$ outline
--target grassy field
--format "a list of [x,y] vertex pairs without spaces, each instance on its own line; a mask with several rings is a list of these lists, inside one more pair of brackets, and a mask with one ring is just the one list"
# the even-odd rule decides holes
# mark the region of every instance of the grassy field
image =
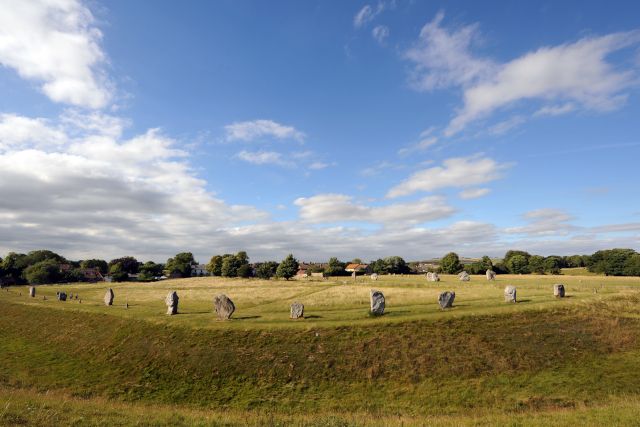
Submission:
[[[101,302],[108,284],[39,286],[36,298],[29,298],[26,287],[0,291],[0,424],[152,425],[540,425],[634,425],[640,414],[640,279],[593,276],[499,276],[495,283],[475,275],[468,284],[446,275],[440,283],[430,283],[422,276],[393,276],[373,282],[366,278],[337,281],[272,281],[195,278],[144,284],[111,284],[116,296],[114,307],[107,307]],[[214,295],[225,292],[238,307],[231,322],[216,321],[211,305]],[[385,292],[388,313],[378,319],[368,316],[368,294],[372,287]],[[170,289],[180,294],[180,315],[165,316],[164,298]],[[457,292],[453,309],[442,311],[437,306],[437,296],[443,289]],[[306,320],[288,320],[289,304],[295,300],[305,304]],[[506,284],[517,286],[519,304],[504,304],[502,293]],[[79,295],[79,300],[60,302],[54,299],[58,289]],[[552,284],[565,283],[568,298],[554,299]]]
[[[355,282],[351,279],[318,281],[296,280],[265,281],[254,279],[227,279],[208,277],[172,280],[150,283],[114,283],[55,285],[38,286],[36,299],[28,298],[28,287],[11,288],[4,294],[4,300],[38,307],[108,314],[166,324],[199,328],[247,329],[260,328],[300,328],[355,325],[441,319],[461,316],[518,312],[588,303],[614,295],[633,294],[640,290],[640,278],[626,277],[532,276],[500,275],[495,282],[489,282],[482,276],[472,276],[471,282],[460,282],[456,276],[443,275],[440,282],[427,282],[423,276],[383,276],[375,282],[366,277],[359,277]],[[236,311],[231,322],[217,322],[213,310],[213,297],[220,293],[226,293],[235,303]],[[373,319],[368,316],[369,290],[374,288],[384,292],[387,308],[385,316]],[[179,306],[180,316],[166,316],[165,296],[172,290],[176,290],[180,298]],[[446,289],[457,294],[453,309],[442,312],[437,303],[438,294]],[[289,306],[294,300],[305,304],[305,320],[296,322],[289,321]],[[506,285],[516,285],[520,303],[516,305],[504,304],[503,291]],[[553,283],[564,283],[568,297],[560,301],[553,297]],[[57,290],[79,295],[79,299],[60,303],[55,297]],[[107,288],[113,288],[115,295],[114,306],[106,307],[102,301]]]

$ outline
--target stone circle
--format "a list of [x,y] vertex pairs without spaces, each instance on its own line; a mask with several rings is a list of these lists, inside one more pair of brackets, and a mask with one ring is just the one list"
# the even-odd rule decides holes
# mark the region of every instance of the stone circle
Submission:
[[504,292],[505,302],[515,303],[517,302],[516,289],[514,286],[506,286]]
[[219,320],[229,320],[231,317],[235,310],[235,306],[231,299],[223,294],[219,294],[214,299],[214,308],[216,313]]
[[111,306],[113,303],[114,297],[114,293],[112,289],[110,287],[105,294],[104,298],[104,302],[106,306]]
[[174,315],[178,313],[178,308],[179,298],[177,292],[171,290],[165,299],[165,303],[167,307],[167,314],[170,315]]
[[372,273],[370,276],[371,280],[376,281],[378,280],[378,274],[376,273]]
[[29,296],[31,297],[35,297],[36,295],[36,291],[35,287],[31,286],[33,287],[29,287]]
[[441,309],[451,308],[453,304],[455,297],[455,292],[445,291],[440,294],[438,300]]
[[486,278],[488,281],[492,281],[495,280],[496,276],[496,274],[493,270],[489,269],[487,269],[486,272]]
[[370,310],[371,314],[378,316],[382,315],[384,313],[385,305],[385,299],[383,293],[380,291],[371,289],[370,292]]
[[554,284],[554,296],[558,298],[564,298],[565,294],[565,286],[562,284]]
[[428,272],[426,275],[428,281],[435,282],[441,281],[440,280],[439,276],[437,273],[433,272]]
[[459,273],[458,278],[460,281],[464,281],[465,282],[470,281],[470,277],[468,273],[465,271],[461,271],[463,272]]
[[304,317],[304,307],[303,303],[295,302],[291,304],[290,309],[290,318],[293,319],[299,319]]

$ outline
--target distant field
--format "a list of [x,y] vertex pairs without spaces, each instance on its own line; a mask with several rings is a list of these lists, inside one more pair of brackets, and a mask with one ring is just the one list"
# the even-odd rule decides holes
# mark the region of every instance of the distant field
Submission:
[[[372,283],[368,278],[316,281],[272,281],[208,278],[181,279],[154,283],[76,284],[37,287],[37,299],[28,298],[27,286],[0,291],[0,425],[298,425],[321,426],[370,425],[635,425],[640,413],[640,279],[593,276],[500,276],[495,282],[487,282],[484,276],[473,276],[470,283],[459,282],[455,276],[444,276],[441,282],[431,283],[421,276],[389,276]],[[232,322],[215,321],[212,304],[213,296],[224,291],[238,306]],[[368,297],[370,288],[382,289],[387,299],[387,314],[377,319],[368,316]],[[165,316],[164,298],[170,289],[180,294],[180,316]],[[443,312],[437,307],[437,296],[443,289],[456,291],[455,308]],[[295,321],[288,320],[290,302],[304,302],[307,319]],[[502,292],[507,283],[517,286],[520,304],[504,304]],[[79,294],[82,301],[55,301],[58,290]],[[115,306],[105,307],[101,300],[109,285],[115,290]],[[554,299],[552,284],[565,283],[568,298]]]
[[[594,276],[590,277],[519,275],[500,275],[495,282],[487,282],[484,276],[473,276],[470,282],[460,282],[456,276],[443,275],[440,282],[427,282],[424,276],[383,276],[376,282],[360,275],[355,283],[351,278],[324,281],[290,280],[229,279],[209,277],[167,280],[153,283],[111,283],[56,285],[38,286],[36,299],[27,298],[28,287],[12,288],[3,298],[12,302],[63,310],[78,310],[199,328],[236,328],[273,327],[304,328],[320,326],[362,325],[374,323],[401,322],[412,320],[448,318],[467,315],[497,314],[580,304],[614,295],[640,292],[640,278]],[[212,299],[219,293],[226,293],[236,304],[236,311],[231,322],[215,321]],[[385,316],[375,319],[368,317],[369,290],[373,288],[380,290],[385,294],[387,308]],[[180,298],[178,316],[166,316],[165,297],[170,290],[176,290]],[[456,298],[453,309],[442,312],[437,303],[438,294],[445,290],[455,291]],[[289,306],[294,300],[305,304],[305,321],[289,321]],[[516,305],[504,304],[503,291],[506,285],[516,285],[520,303]],[[54,294],[59,290],[79,295],[81,301],[57,302]],[[565,283],[568,297],[562,300],[554,299],[552,291],[554,283]],[[103,303],[103,296],[110,286],[115,292],[114,306],[106,307]],[[127,302],[130,308],[123,308]]]

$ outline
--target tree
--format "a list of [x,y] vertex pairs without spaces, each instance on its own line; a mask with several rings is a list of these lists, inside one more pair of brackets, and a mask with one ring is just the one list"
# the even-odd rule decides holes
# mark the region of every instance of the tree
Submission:
[[253,270],[249,264],[242,264],[237,270],[237,276],[243,278],[247,278],[252,277],[253,273]]
[[278,263],[273,261],[265,262],[259,264],[256,268],[256,273],[255,271],[256,276],[262,279],[266,279],[267,280],[274,276],[275,276],[278,265]]
[[55,283],[59,281],[62,276],[60,272],[60,267],[57,261],[53,259],[46,259],[31,265],[24,270],[24,278],[31,284],[36,284]]
[[237,277],[237,272],[238,266],[236,262],[236,259],[234,255],[227,254],[223,256],[221,271],[222,276],[227,277]]
[[526,251],[514,250],[509,250],[505,255],[503,261],[506,264],[511,257],[518,255],[523,256],[528,261],[531,255],[527,252]]
[[551,274],[560,274],[562,266],[562,261],[561,257],[555,256],[549,256],[544,259],[544,271]]
[[508,270],[511,274],[525,274],[529,273],[528,264],[528,258],[523,255],[517,254],[509,257],[505,263]]
[[20,283],[24,282],[23,275],[23,270],[29,266],[28,259],[26,254],[21,254],[13,252],[9,252],[3,260],[2,265],[5,275],[11,277],[16,283]]
[[625,263],[624,270],[625,275],[630,276],[640,276],[640,254],[637,253],[630,256]]
[[121,268],[120,270],[125,273],[136,274],[139,270],[139,263],[136,258],[129,256],[123,257],[111,260],[108,265],[109,267],[109,271],[111,274],[111,269],[115,264],[120,264]]
[[176,254],[173,258],[169,258],[166,263],[165,268],[170,274],[177,274],[181,277],[190,277],[192,268],[193,265],[197,264],[191,252],[183,252]]
[[463,267],[460,262],[459,257],[456,253],[450,252],[441,259],[440,266],[441,271],[446,274],[455,274],[461,271]]
[[108,270],[108,265],[106,261],[105,260],[97,259],[88,259],[90,260],[85,260],[81,261],[80,266],[81,268],[88,269],[98,268],[101,274],[107,274]]
[[33,265],[42,261],[49,260],[53,260],[59,265],[66,262],[65,258],[61,256],[56,253],[49,250],[36,250],[28,253],[25,261],[27,265]]
[[409,272],[409,268],[404,259],[398,256],[392,256],[384,258],[385,268],[386,272],[390,274],[405,274]]
[[114,263],[110,265],[109,270],[109,274],[113,282],[123,282],[128,280],[128,273],[124,269],[123,264],[119,262]]
[[591,257],[589,267],[589,271],[600,273],[607,275],[620,276],[625,275],[625,266],[628,261],[636,252],[632,249],[612,249],[608,250],[603,250],[595,252]]
[[209,263],[207,264],[206,268],[209,273],[214,276],[221,276],[222,274],[222,265],[223,257],[219,255],[214,255],[211,259]]
[[371,261],[370,266],[373,272],[377,274],[385,274],[387,273],[386,269],[386,265],[383,259],[378,259],[372,262]]
[[349,263],[358,264],[362,264],[362,260],[359,258],[355,258]]
[[324,273],[328,276],[340,276],[345,274],[345,264],[340,261],[335,257],[329,259],[327,267],[324,269]]
[[152,262],[154,261],[148,261],[142,265],[139,269],[139,274],[138,281],[152,281],[155,277],[163,275],[162,274],[165,266],[163,264]]
[[544,257],[538,255],[534,255],[529,258],[528,267],[529,265],[529,270],[531,273],[542,274],[545,272]]
[[296,275],[297,271],[298,271],[299,265],[298,261],[294,258],[292,254],[289,254],[278,266],[276,272],[277,277],[281,278],[285,278],[287,280]]

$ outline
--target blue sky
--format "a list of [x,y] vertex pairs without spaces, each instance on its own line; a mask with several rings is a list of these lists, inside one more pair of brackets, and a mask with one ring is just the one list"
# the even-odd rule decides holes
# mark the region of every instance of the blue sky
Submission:
[[161,261],[181,250],[192,251],[201,262],[218,253],[247,250],[253,260],[279,259],[290,252],[305,260],[400,255],[413,261],[442,255],[452,249],[464,256],[499,255],[512,248],[543,254],[589,253],[605,247],[640,247],[640,207],[636,164],[639,157],[640,7],[636,2],[422,2],[404,1],[354,2],[253,2],[249,1],[189,2],[72,1],[0,2],[0,219],[0,252],[49,248],[74,258],[130,256]]

